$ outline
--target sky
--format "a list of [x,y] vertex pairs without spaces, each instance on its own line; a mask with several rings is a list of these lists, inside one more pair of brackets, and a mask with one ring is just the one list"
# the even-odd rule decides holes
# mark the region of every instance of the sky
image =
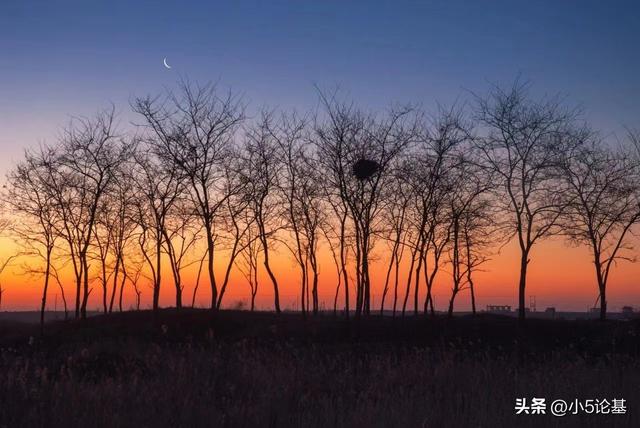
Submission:
[[[316,85],[322,88],[339,87],[365,109],[380,110],[392,103],[419,103],[429,112],[439,103],[465,102],[472,92],[484,92],[492,83],[509,84],[519,75],[530,82],[537,95],[562,93],[569,104],[582,107],[585,118],[607,138],[623,139],[625,126],[640,127],[640,73],[640,3],[636,1],[331,1],[61,1],[3,0],[0,6],[0,172],[3,176],[24,149],[44,141],[53,142],[60,128],[74,115],[89,115],[112,102],[121,110],[121,119],[126,125],[132,118],[126,109],[132,97],[157,93],[184,77],[197,82],[215,81],[240,93],[251,106],[305,110],[317,105]],[[556,243],[548,243],[539,248],[541,262],[532,269],[532,293],[537,293],[545,304],[581,309],[596,297],[586,254]],[[515,259],[508,246],[492,264],[492,274],[487,274],[484,303],[515,303]],[[625,265],[613,279],[612,293],[621,304],[627,301],[640,306],[638,267]],[[572,266],[577,275],[558,279],[563,266]],[[579,299],[569,300],[574,293],[579,291]],[[163,67],[164,57],[172,68]]]

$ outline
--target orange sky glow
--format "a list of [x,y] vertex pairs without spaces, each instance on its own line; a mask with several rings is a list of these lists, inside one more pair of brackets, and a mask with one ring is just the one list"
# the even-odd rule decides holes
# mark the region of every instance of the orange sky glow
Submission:
[[[586,247],[572,247],[558,239],[549,239],[536,245],[532,254],[527,287],[527,305],[531,296],[535,296],[538,311],[550,306],[569,311],[584,311],[596,303],[597,291],[590,255]],[[478,309],[484,309],[488,303],[517,306],[518,250],[515,242],[510,242],[476,273],[476,296]],[[24,264],[38,262],[23,256],[7,268],[0,278],[4,291],[1,310],[36,310],[41,301],[42,277],[24,274]],[[640,290],[636,279],[640,273],[640,264],[621,261],[615,267],[607,290],[610,311],[618,311],[625,305],[640,306]],[[299,271],[293,259],[284,248],[276,247],[272,265],[280,284],[281,306],[285,309],[299,309],[300,281]],[[328,250],[325,245],[320,252],[320,274],[319,293],[322,307],[332,310],[336,281],[336,270]],[[378,242],[371,267],[373,308],[379,308],[388,260],[388,252],[385,242]],[[235,268],[222,306],[235,307],[240,301],[246,307],[250,300],[249,285]],[[451,292],[450,269],[445,264],[438,274],[434,287],[436,310],[446,310]],[[259,287],[256,301],[257,309],[273,309],[273,287],[261,266]],[[173,306],[175,293],[169,267],[165,261],[160,302],[162,306]],[[205,307],[209,304],[211,294],[207,278],[203,272],[196,299],[196,306]],[[196,267],[185,272],[183,304],[190,305],[196,276]],[[49,288],[47,309],[63,309],[59,286],[54,281]],[[73,309],[74,285],[71,272],[67,270],[62,278],[69,308]],[[98,281],[93,279],[89,310],[99,309],[101,305],[101,287]],[[148,279],[141,277],[138,285],[142,291],[142,308],[150,308],[151,286]],[[462,312],[470,309],[469,291],[465,290],[457,296],[455,309]],[[3,237],[0,258],[6,258],[18,249],[10,239]],[[128,283],[125,289],[125,308],[133,308],[136,294]],[[401,270],[398,304],[400,308],[406,287],[406,277]],[[393,291],[392,284],[385,307],[391,309]],[[342,309],[344,292],[340,290],[338,307]],[[216,267],[220,278],[225,267],[222,263]],[[408,308],[413,308],[411,293]],[[424,291],[420,296],[421,305],[424,298]]]

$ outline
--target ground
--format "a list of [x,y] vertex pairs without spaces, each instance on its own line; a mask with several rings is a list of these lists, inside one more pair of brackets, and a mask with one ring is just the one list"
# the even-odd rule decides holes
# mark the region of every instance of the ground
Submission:
[[[0,426],[96,426],[174,427],[179,426],[422,426],[429,427],[640,426],[640,407],[636,401],[640,385],[640,321],[569,321],[531,320],[522,326],[513,318],[494,316],[461,317],[452,319],[416,317],[349,320],[329,314],[306,318],[296,313],[281,314],[223,311],[213,317],[207,311],[166,309],[155,315],[147,310],[92,317],[84,321],[50,321],[41,336],[39,326],[5,321],[0,326]],[[556,416],[515,414],[516,398],[556,400],[626,399],[626,414]]]

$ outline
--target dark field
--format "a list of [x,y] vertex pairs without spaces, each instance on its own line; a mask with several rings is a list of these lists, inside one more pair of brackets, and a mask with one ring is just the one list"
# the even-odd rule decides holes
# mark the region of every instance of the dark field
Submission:
[[[180,313],[165,309],[154,319],[151,312],[134,312],[94,317],[82,322],[54,322],[47,325],[42,339],[37,326],[3,321],[0,325],[0,425],[4,427],[199,426],[423,426],[427,427],[640,426],[638,395],[640,388],[640,322],[620,322],[531,320],[520,328],[514,319],[498,317],[407,319],[375,318],[352,323],[327,315],[304,320],[301,315],[223,311],[214,320],[206,311],[188,310]],[[626,398],[626,415],[515,415],[515,398],[545,397],[548,404],[554,400]]]

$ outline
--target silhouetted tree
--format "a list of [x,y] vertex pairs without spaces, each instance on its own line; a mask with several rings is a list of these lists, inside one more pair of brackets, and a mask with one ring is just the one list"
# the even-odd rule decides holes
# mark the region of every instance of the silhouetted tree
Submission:
[[[464,249],[463,262],[466,275],[466,285],[470,292],[471,306],[473,315],[476,315],[475,282],[473,276],[474,272],[478,271],[481,265],[489,261],[496,244],[504,240],[503,231],[498,224],[494,223],[495,211],[492,196],[478,198],[468,209],[463,216],[462,226]],[[490,177],[488,183],[492,183]]]
[[592,252],[600,303],[600,319],[605,321],[607,306],[606,291],[612,267],[620,260],[634,260],[630,238],[632,228],[640,218],[640,163],[625,151],[609,149],[594,134],[587,130],[578,130],[573,137],[575,145],[572,149],[565,152],[561,164],[562,183],[561,194],[566,200],[567,207],[563,215],[562,222],[564,232],[574,243],[588,245]]
[[[14,254],[6,257],[0,260],[0,277],[2,274],[10,264],[19,254]],[[4,236],[7,231],[12,228],[12,222],[4,218],[0,218],[0,236]],[[0,281],[0,310],[2,306],[2,296],[4,292],[4,289]],[[3,197],[10,196],[12,192],[8,192],[2,195]],[[44,293],[46,300],[46,289]],[[42,321],[41,324],[42,327]]]
[[218,291],[214,269],[216,234],[216,224],[229,194],[225,190],[225,164],[229,158],[237,129],[245,119],[243,106],[233,94],[220,95],[215,85],[209,84],[203,86],[193,85],[183,82],[178,94],[169,93],[161,98],[138,98],[134,103],[134,110],[143,116],[149,129],[156,137],[150,140],[153,153],[166,165],[186,180],[188,187],[188,193],[197,217],[202,223],[205,235],[208,261],[207,268],[211,290],[211,310],[217,309]]
[[293,237],[294,246],[287,245],[300,269],[301,275],[301,307],[303,314],[308,310],[309,289],[311,289],[312,309],[315,315],[319,309],[318,286],[318,263],[317,252],[321,230],[325,220],[325,212],[323,202],[322,176],[318,173],[320,169],[308,143],[308,133],[306,120],[291,113],[290,117],[284,114],[278,122],[270,123],[269,130],[275,141],[278,149],[277,155],[281,164],[279,185],[280,195],[284,208],[281,213],[287,229]]
[[278,185],[278,171],[279,165],[275,156],[277,147],[270,128],[271,117],[270,113],[263,113],[262,117],[256,126],[248,129],[245,140],[244,151],[245,161],[244,170],[249,189],[247,193],[249,200],[248,208],[257,226],[258,237],[262,245],[263,264],[273,286],[274,294],[274,305],[276,313],[280,313],[279,285],[270,263],[270,244],[275,242],[274,235],[281,226],[279,222],[277,193]]
[[399,285],[399,272],[405,249],[407,247],[406,242],[411,240],[412,229],[408,227],[408,209],[415,195],[413,195],[405,177],[401,176],[405,171],[401,168],[397,168],[395,172],[395,176],[390,184],[390,188],[385,201],[386,206],[384,211],[385,223],[389,225],[385,233],[386,238],[390,245],[390,251],[389,262],[387,268],[380,307],[380,314],[384,314],[385,303],[389,288],[392,270],[394,272],[393,291],[393,316],[396,315]]
[[241,214],[245,217],[244,222],[248,227],[245,234],[242,235],[241,242],[241,250],[236,262],[241,273],[245,278],[250,289],[250,310],[255,311],[255,299],[259,288],[258,265],[260,254],[262,250],[261,243],[259,240],[257,228],[250,215],[246,210]]
[[455,185],[450,186],[451,191],[448,197],[449,212],[451,225],[451,244],[449,250],[449,262],[451,266],[452,280],[452,290],[448,310],[448,316],[452,317],[455,299],[459,292],[466,289],[471,289],[472,310],[475,314],[475,297],[473,287],[472,272],[474,268],[478,266],[479,259],[475,258],[475,250],[477,230],[484,225],[483,221],[486,215],[486,198],[491,185],[483,171],[475,162],[470,147],[466,147],[459,157],[458,161],[448,177]]
[[527,85],[516,81],[510,89],[506,90],[496,87],[485,97],[477,97],[477,117],[480,127],[486,130],[485,135],[477,140],[487,166],[495,173],[495,179],[502,189],[502,195],[494,200],[502,210],[502,220],[509,224],[512,233],[517,239],[520,251],[520,263],[518,289],[519,319],[524,321],[527,272],[533,247],[539,240],[559,232],[558,221],[563,211],[563,199],[554,173],[559,153],[563,151],[567,128],[576,118],[575,113],[566,110],[557,98],[534,101],[529,97]]
[[[66,297],[64,287],[61,280],[60,275],[57,268],[54,264],[50,264],[50,275],[55,279],[60,291],[63,302],[64,312],[64,319],[67,320],[68,318],[68,309]],[[46,272],[46,267],[45,270]]]
[[[323,167],[326,185],[331,187],[330,196],[338,199],[351,222],[354,244],[356,291],[355,313],[357,317],[364,313],[370,314],[370,286],[369,263],[374,239],[380,226],[377,221],[383,208],[381,193],[391,178],[388,167],[416,138],[416,122],[411,118],[412,108],[391,109],[383,119],[364,114],[350,105],[338,102],[335,98],[321,94],[321,99],[324,109],[324,117],[316,119],[313,140],[317,148],[319,164]],[[348,284],[345,280],[345,295],[348,296]],[[333,207],[341,207],[334,202]]]
[[[464,126],[462,114],[458,109],[445,110],[441,108],[439,112],[425,128],[421,142],[413,152],[410,161],[404,164],[404,177],[413,195],[408,225],[414,232],[408,237],[412,240],[407,242],[411,249],[409,268],[402,311],[404,317],[413,281],[414,314],[418,314],[419,308],[418,301],[422,273],[426,289],[424,305],[424,313],[429,306],[433,314],[433,305],[432,288],[441,263],[441,258],[450,241],[451,235],[450,215],[446,201],[455,183],[448,176],[458,161],[458,147],[467,140],[467,131]],[[431,267],[429,267],[429,258],[431,258]]]
[[225,206],[219,221],[219,227],[227,232],[220,239],[226,243],[228,256],[217,304],[219,310],[221,304],[230,280],[230,275],[237,258],[244,250],[246,245],[254,243],[245,239],[246,235],[250,233],[251,221],[247,219],[247,214],[250,209],[252,198],[251,193],[252,187],[243,170],[246,166],[236,153],[236,160],[230,160],[226,168],[226,193]]
[[168,257],[174,282],[175,294],[175,305],[177,309],[182,308],[182,296],[184,287],[183,280],[183,270],[187,268],[198,261],[189,259],[188,255],[194,252],[202,230],[201,224],[197,223],[190,205],[183,200],[179,200],[169,208],[168,216],[162,229],[164,250]]
[[135,237],[137,230],[137,224],[135,220],[135,211],[136,203],[134,199],[140,195],[136,195],[135,161],[125,161],[115,172],[114,182],[108,195],[108,199],[112,205],[112,215],[108,229],[111,236],[113,268],[112,288],[109,303],[109,312],[113,311],[116,294],[119,293],[118,306],[122,312],[122,296],[127,277],[127,255],[134,251],[128,251]]
[[[173,243],[166,243],[170,236],[167,228],[170,214],[178,201],[184,188],[184,183],[178,171],[150,154],[143,145],[134,154],[135,166],[134,178],[136,182],[137,195],[135,203],[137,209],[135,218],[139,231],[138,237],[139,247],[150,270],[153,287],[152,307],[155,312],[159,307],[159,298],[162,281],[162,256],[164,248],[171,252],[170,259],[176,287],[176,304],[180,307],[182,290],[179,279],[175,280],[177,256]],[[177,217],[182,216],[177,222],[176,228],[184,232],[191,217],[189,211],[185,212],[186,208],[179,207]]]
[[100,270],[97,275],[102,289],[102,304],[104,314],[108,313],[108,305],[107,301],[108,287],[110,280],[113,275],[114,271],[110,270],[108,266],[109,258],[112,252],[112,235],[109,231],[110,225],[113,219],[113,205],[105,199],[109,192],[107,191],[98,209],[94,237],[94,245],[96,254],[92,257],[98,260]]
[[[86,313],[89,296],[89,252],[94,241],[98,211],[106,192],[114,177],[114,171],[130,154],[130,145],[118,137],[115,128],[115,109],[100,111],[93,119],[83,118],[73,119],[71,123],[64,131],[60,141],[55,173],[49,178],[54,185],[54,196],[62,223],[58,231],[67,243],[76,279],[76,317],[86,318]],[[79,299],[82,288],[82,300]]]
[[435,312],[433,288],[445,267],[450,267],[452,292],[447,309],[451,316],[459,292],[470,289],[472,312],[476,312],[474,274],[489,258],[493,249],[515,237],[519,247],[519,319],[523,319],[528,268],[535,243],[547,237],[562,234],[576,244],[589,246],[593,253],[602,319],[606,316],[606,290],[611,270],[617,260],[632,260],[631,235],[640,215],[640,132],[629,130],[633,150],[613,149],[589,131],[576,125],[578,114],[567,110],[557,98],[535,100],[518,80],[510,89],[493,88],[486,96],[477,97],[473,122],[462,108],[440,109],[429,121],[411,107],[392,108],[381,114],[368,113],[338,100],[336,94],[320,94],[320,109],[311,115],[264,113],[247,124],[243,105],[233,93],[221,94],[213,84],[201,86],[182,81],[177,91],[134,100],[132,107],[145,121],[133,134],[118,136],[114,109],[99,112],[94,118],[74,118],[54,145],[27,152],[10,174],[3,201],[21,220],[10,227],[26,253],[44,260],[38,267],[25,262],[25,272],[44,276],[41,318],[43,322],[50,279],[56,280],[66,306],[62,273],[70,269],[75,283],[75,317],[85,317],[92,284],[100,284],[102,311],[112,312],[116,297],[121,311],[125,286],[130,283],[135,293],[135,308],[141,305],[140,277],[151,280],[153,310],[158,310],[164,270],[171,268],[177,309],[182,307],[188,267],[198,266],[190,305],[194,306],[203,268],[211,286],[211,310],[218,310],[233,284],[233,269],[238,269],[249,285],[253,310],[257,293],[259,273],[263,266],[273,287],[275,311],[280,312],[280,286],[273,260],[285,248],[295,259],[302,313],[320,311],[320,250],[326,243],[335,268],[334,313],[342,295],[346,318],[370,314],[373,282],[369,266],[379,260],[376,243],[385,240],[389,250],[379,282],[382,290],[379,313],[383,314],[393,292],[393,314],[401,303],[403,316],[410,305],[417,316],[422,295],[424,312]]
[[[42,273],[44,281],[40,311],[40,324],[43,329],[47,295],[51,276],[52,257],[57,237],[56,226],[60,220],[60,215],[56,205],[51,186],[51,179],[57,160],[57,153],[50,147],[42,145],[39,149],[31,151],[25,151],[24,158],[8,173],[6,190],[3,194],[3,200],[19,219],[12,226],[13,232],[20,240],[28,253],[32,256],[36,256],[46,264]],[[8,260],[2,264],[2,271],[6,267]],[[8,223],[3,223],[2,229],[8,228]]]

